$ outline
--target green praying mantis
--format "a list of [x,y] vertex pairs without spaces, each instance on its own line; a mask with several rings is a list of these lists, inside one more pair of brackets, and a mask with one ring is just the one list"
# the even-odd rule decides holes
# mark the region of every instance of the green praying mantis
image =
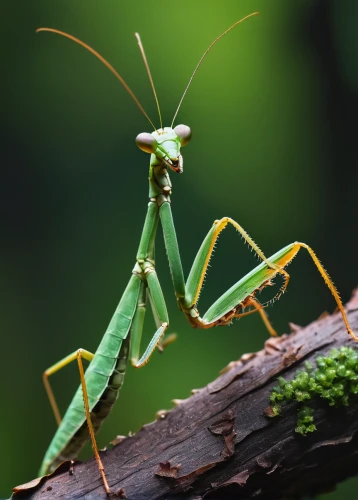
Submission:
[[[304,243],[293,242],[267,258],[243,228],[233,219],[226,217],[215,221],[206,236],[195,258],[188,278],[185,282],[171,208],[172,185],[169,177],[168,170],[181,174],[183,170],[183,159],[180,149],[187,145],[191,137],[190,127],[181,124],[173,127],[182,102],[201,63],[213,46],[225,35],[244,20],[259,13],[255,12],[236,22],[213,41],[199,61],[185,89],[170,127],[163,127],[159,105],[151,74],[139,35],[135,33],[157,105],[161,128],[156,128],[138,100],[121,76],[103,57],[85,43],[69,34],[50,28],[41,28],[36,31],[50,31],[64,36],[81,45],[102,61],[119,80],[154,129],[153,133],[140,133],[135,140],[139,148],[150,155],[149,178],[149,202],[135,263],[127,286],[95,354],[80,348],[45,371],[43,377],[46,390],[58,424],[58,428],[45,456],[40,471],[40,476],[50,472],[61,462],[74,458],[90,438],[106,493],[110,494],[111,490],[97,446],[95,435],[115,402],[123,382],[128,358],[134,367],[139,368],[147,363],[155,348],[173,341],[173,336],[164,336],[170,325],[165,300],[156,271],[155,262],[155,241],[159,222],[161,223],[175,294],[179,307],[193,327],[205,329],[230,324],[233,320],[256,312],[260,314],[271,335],[276,334],[269,322],[264,309],[268,303],[261,304],[256,297],[257,293],[271,284],[273,279],[280,274],[284,282],[270,303],[278,299],[286,289],[289,281],[289,275],[285,270],[301,248],[306,249],[335,299],[348,332],[354,339],[358,340],[349,325],[341,300],[333,283],[312,249]],[[201,316],[198,309],[198,300],[214,246],[220,234],[228,225],[232,225],[261,259],[261,263],[231,287]],[[76,359],[78,363],[81,383],[62,420],[49,381],[49,376]],[[141,340],[147,305],[152,311],[157,329],[144,352],[140,355]],[[82,357],[90,362],[84,373]]]

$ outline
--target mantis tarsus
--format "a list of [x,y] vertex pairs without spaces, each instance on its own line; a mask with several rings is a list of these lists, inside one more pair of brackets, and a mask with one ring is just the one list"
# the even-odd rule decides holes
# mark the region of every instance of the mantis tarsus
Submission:
[[[311,248],[304,243],[296,242],[288,245],[267,259],[260,249],[238,223],[227,217],[215,221],[204,240],[197,254],[186,282],[184,277],[172,215],[170,197],[172,190],[168,169],[178,173],[183,173],[183,161],[180,151],[190,140],[191,130],[187,125],[173,125],[184,97],[202,61],[216,42],[241,22],[258,13],[253,13],[232,25],[212,42],[199,61],[182,96],[170,127],[163,127],[157,96],[140,37],[136,35],[157,104],[161,128],[156,128],[131,90],[123,79],[106,60],[85,43],[66,33],[50,28],[41,28],[36,31],[49,31],[62,35],[83,46],[103,62],[120,81],[155,130],[151,133],[140,133],[136,139],[138,147],[151,155],[149,173],[149,203],[135,264],[128,284],[99,346],[95,354],[79,349],[45,371],[43,379],[59,427],[46,454],[40,471],[41,475],[53,470],[61,461],[74,458],[90,437],[107,495],[111,492],[97,447],[95,435],[116,400],[124,378],[128,356],[133,366],[140,367],[146,364],[156,347],[160,345],[170,323],[164,298],[156,272],[154,256],[156,231],[160,220],[163,229],[165,244],[176,298],[179,306],[193,327],[206,329],[230,324],[232,320],[258,311],[271,334],[276,335],[264,311],[265,304],[261,304],[256,297],[256,293],[272,283],[272,279],[279,274],[283,277],[283,285],[272,300],[278,299],[288,286],[289,276],[285,269],[302,247],[308,251],[325,282],[336,300],[349,334],[358,341],[350,327],[341,301],[333,283]],[[226,291],[208,310],[204,316],[200,316],[197,305],[204,278],[215,243],[221,232],[228,225],[232,225],[262,260],[260,264]],[[81,383],[62,421],[49,382],[48,377],[73,360],[78,361]],[[140,346],[146,308],[149,302],[157,329],[144,353],[140,357]],[[82,358],[91,362],[84,374]],[[173,339],[169,336],[163,343],[168,343]]]

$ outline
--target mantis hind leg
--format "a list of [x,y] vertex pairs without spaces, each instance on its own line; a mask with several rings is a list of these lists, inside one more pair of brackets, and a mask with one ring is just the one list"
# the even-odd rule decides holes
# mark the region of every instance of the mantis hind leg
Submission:
[[49,381],[49,377],[73,361],[77,360],[79,355],[84,358],[88,361],[92,361],[94,354],[84,349],[80,348],[75,351],[61,360],[44,371],[43,376],[43,381],[47,395],[55,417],[57,424],[60,425],[62,419],[59,410],[52,388]]
[[99,455],[98,448],[95,437],[95,432],[93,428],[89,407],[87,387],[86,385],[83,365],[82,358],[84,358],[88,361],[92,361],[94,354],[84,349],[80,348],[46,370],[43,375],[43,380],[47,394],[57,422],[59,426],[61,422],[61,418],[57,403],[55,399],[53,391],[48,380],[49,376],[55,373],[73,361],[77,360],[79,370],[82,389],[84,405],[89,434],[92,442],[92,446],[105,489],[108,496],[111,492],[106,477],[103,464]]
[[102,461],[100,457],[93,427],[90,412],[89,406],[87,389],[84,372],[82,360],[83,353],[80,349],[77,353],[77,358],[80,375],[85,411],[89,434],[91,439],[92,446],[97,463],[107,495],[111,495],[111,491],[107,481]]

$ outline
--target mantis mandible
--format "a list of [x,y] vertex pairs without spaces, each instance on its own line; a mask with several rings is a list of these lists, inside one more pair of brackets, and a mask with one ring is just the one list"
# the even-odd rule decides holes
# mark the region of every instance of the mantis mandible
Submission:
[[[172,186],[168,173],[169,169],[180,174],[184,171],[181,150],[191,139],[191,129],[185,125],[173,126],[184,97],[201,63],[214,44],[241,22],[259,13],[254,13],[236,22],[212,42],[199,61],[182,96],[170,127],[163,127],[159,105],[151,74],[139,35],[136,36],[158,108],[160,128],[156,128],[127,84],[112,66],[99,54],[85,43],[69,34],[50,28],[41,28],[36,31],[50,31],[64,36],[81,45],[101,60],[120,81],[154,129],[153,133],[140,133],[135,140],[139,148],[150,155],[149,178],[149,203],[134,267],[128,284],[95,354],[79,349],[45,371],[42,377],[59,427],[44,458],[40,471],[41,475],[48,473],[64,460],[73,459],[90,437],[104,487],[108,495],[111,491],[97,447],[95,435],[115,402],[123,382],[128,358],[134,367],[139,368],[146,364],[156,347],[174,340],[171,336],[164,337],[169,325],[169,320],[165,301],[156,270],[154,257],[156,232],[160,221],[163,230],[165,243],[175,294],[179,307],[193,327],[205,329],[230,324],[233,320],[256,312],[260,314],[271,335],[277,334],[269,322],[264,309],[268,303],[261,304],[256,297],[257,292],[270,285],[275,276],[282,275],[283,284],[270,303],[278,299],[287,288],[289,276],[285,269],[302,247],[306,249],[335,299],[348,332],[354,339],[358,340],[349,325],[341,300],[333,283],[312,249],[304,243],[293,242],[267,258],[243,228],[233,219],[226,217],[215,221],[206,236],[195,258],[188,278],[185,282],[171,209]],[[220,234],[228,225],[232,225],[261,259],[261,263],[231,287],[201,316],[197,306],[204,279],[215,244]],[[81,383],[62,420],[49,381],[48,377],[69,363],[77,360]],[[157,330],[141,356],[140,351],[141,340],[147,304],[152,310]],[[85,373],[83,368],[82,357],[90,362]]]

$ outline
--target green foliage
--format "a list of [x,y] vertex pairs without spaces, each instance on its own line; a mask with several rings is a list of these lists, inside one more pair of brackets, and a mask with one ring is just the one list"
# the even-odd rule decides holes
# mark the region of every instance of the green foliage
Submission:
[[[342,347],[339,349],[332,349],[328,356],[318,356],[316,360],[317,368],[313,369],[312,365],[307,361],[305,365],[305,371],[297,371],[294,379],[290,381],[285,380],[282,376],[278,378],[278,386],[274,387],[270,397],[273,416],[278,416],[281,412],[281,407],[283,403],[293,400],[303,403],[310,400],[314,397],[319,397],[327,400],[330,406],[348,405],[350,394],[358,394],[358,352],[349,347]],[[317,429],[314,424],[313,409],[305,405],[301,405],[298,411],[298,419],[295,431],[305,436],[308,432],[312,432]]]

